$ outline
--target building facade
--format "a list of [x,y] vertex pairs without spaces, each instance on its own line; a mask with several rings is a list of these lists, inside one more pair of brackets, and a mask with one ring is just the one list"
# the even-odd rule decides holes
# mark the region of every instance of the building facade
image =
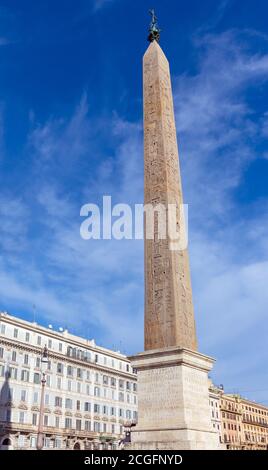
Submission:
[[223,386],[217,387],[210,381],[209,390],[209,394],[211,417],[213,428],[218,430],[220,442],[225,446],[227,450],[268,450],[268,407],[258,403],[249,400],[237,394],[228,394],[224,392]]
[[223,392],[223,388],[222,386],[218,387],[215,385],[209,380],[209,396],[210,414],[213,430],[217,431],[220,443],[222,442],[221,436],[222,434],[222,424],[221,420],[220,403],[221,396]]
[[44,449],[88,449],[117,448],[124,432],[124,427],[137,421],[137,381],[129,360],[122,354],[97,346],[93,340],[87,340],[70,334],[67,330],[55,331],[17,318],[6,313],[0,313],[0,449],[35,449],[38,429],[41,394],[41,355],[45,345],[48,349],[48,363],[45,375],[44,406]]

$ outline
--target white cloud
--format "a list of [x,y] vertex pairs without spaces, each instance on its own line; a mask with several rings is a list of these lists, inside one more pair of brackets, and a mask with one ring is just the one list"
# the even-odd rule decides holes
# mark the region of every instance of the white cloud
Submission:
[[259,156],[256,150],[256,142],[261,143],[266,131],[266,114],[258,116],[248,105],[246,93],[249,89],[268,80],[268,54],[256,54],[246,48],[246,42],[242,43],[237,32],[233,31],[218,36],[208,35],[195,41],[201,50],[199,72],[192,76],[182,75],[175,80],[175,102],[185,197],[185,202],[189,203],[190,231],[191,242],[190,251],[194,290],[194,297],[201,350],[217,357],[218,361],[215,367],[215,377],[218,382],[225,382],[228,388],[243,388],[251,382],[242,375],[247,363],[247,376],[255,376],[256,384],[262,382],[262,373],[257,364],[261,359],[263,367],[268,358],[264,345],[267,337],[267,329],[265,321],[268,299],[265,287],[268,277],[268,249],[266,233],[268,218],[267,205],[259,206],[250,205],[245,212],[234,199],[234,190],[239,187],[243,173],[250,163]]
[[97,11],[99,10],[108,4],[113,2],[116,0],[93,0],[94,4],[94,10]]
[[[185,200],[190,206],[191,263],[193,278],[194,296],[201,351],[218,357],[215,374],[217,382],[224,382],[227,387],[249,389],[252,376],[257,386],[268,387],[263,382],[263,365],[268,358],[265,344],[267,333],[265,318],[267,302],[266,286],[268,273],[267,206],[250,208],[243,214],[233,195],[234,189],[238,187],[245,168],[257,157],[255,149],[256,141],[266,136],[266,114],[256,119],[246,99],[246,89],[266,80],[268,73],[267,55],[253,52],[245,48],[235,32],[229,32],[217,37],[207,35],[195,43],[200,53],[199,71],[191,77],[185,74],[174,80],[174,88]],[[29,138],[29,148],[35,160],[35,175],[32,190],[36,205],[34,209],[38,231],[32,238],[32,245],[25,258],[18,259],[17,271],[2,261],[0,292],[2,299],[8,299],[24,308],[35,303],[45,318],[89,330],[97,332],[107,346],[122,342],[129,353],[142,349],[143,315],[143,265],[142,242],[121,241],[85,242],[79,237],[79,211],[82,203],[93,202],[104,194],[111,194],[114,202],[142,202],[143,170],[141,124],[125,122],[116,115],[101,122],[90,119],[86,97],[83,97],[70,120],[51,118],[47,123],[36,125]],[[81,184],[64,185],[61,176],[68,170],[72,177],[78,165],[83,168]],[[95,141],[97,135],[101,135],[116,151],[104,154]]]

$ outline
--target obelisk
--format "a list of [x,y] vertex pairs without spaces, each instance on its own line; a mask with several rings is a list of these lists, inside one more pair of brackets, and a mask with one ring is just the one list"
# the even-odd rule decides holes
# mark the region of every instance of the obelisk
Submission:
[[[150,44],[143,58],[143,87],[144,109],[144,203],[155,207],[161,203],[168,210],[169,205],[175,204],[177,208],[176,219],[176,225],[179,231],[181,222],[179,216],[183,203],[181,179],[178,164],[178,150],[170,76],[169,64],[157,40],[157,32],[154,24],[151,28],[149,39]],[[158,239],[158,224],[154,223],[154,236],[151,240],[147,236],[145,224],[145,350],[177,346],[197,350],[197,345],[188,255],[187,247],[183,250],[170,250],[170,238]]]
[[[160,238],[158,222],[153,223],[153,237],[148,237],[145,211],[145,351],[130,358],[133,366],[137,370],[138,386],[138,422],[131,434],[132,438],[131,449],[219,449],[218,434],[213,431],[210,416],[208,392],[208,373],[212,367],[214,360],[198,352],[197,345],[188,254],[187,248],[171,250],[169,237]],[[151,10],[152,18],[148,37],[150,44],[143,58],[144,128],[144,164],[145,206],[165,206],[167,214],[169,205],[175,206],[175,224],[179,229],[181,224],[179,210],[183,203],[181,179],[178,164],[178,151],[169,66],[168,62],[159,44],[160,32],[155,14]]]

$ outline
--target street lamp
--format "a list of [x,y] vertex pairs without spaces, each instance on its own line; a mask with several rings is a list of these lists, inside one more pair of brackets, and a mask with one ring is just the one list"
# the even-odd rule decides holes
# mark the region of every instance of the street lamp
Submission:
[[44,417],[44,395],[46,380],[46,375],[45,373],[47,369],[48,359],[48,351],[47,346],[45,346],[42,352],[41,357],[41,372],[42,376],[41,383],[42,386],[41,391],[41,398],[40,405],[39,418],[38,429],[36,447],[37,450],[42,450],[44,443],[43,423]]

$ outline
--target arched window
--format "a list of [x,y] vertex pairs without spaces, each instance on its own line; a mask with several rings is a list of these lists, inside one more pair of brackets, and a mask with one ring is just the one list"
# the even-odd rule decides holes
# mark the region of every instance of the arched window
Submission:
[[10,439],[9,438],[5,438],[2,443],[2,445],[7,446],[11,446],[12,444]]

